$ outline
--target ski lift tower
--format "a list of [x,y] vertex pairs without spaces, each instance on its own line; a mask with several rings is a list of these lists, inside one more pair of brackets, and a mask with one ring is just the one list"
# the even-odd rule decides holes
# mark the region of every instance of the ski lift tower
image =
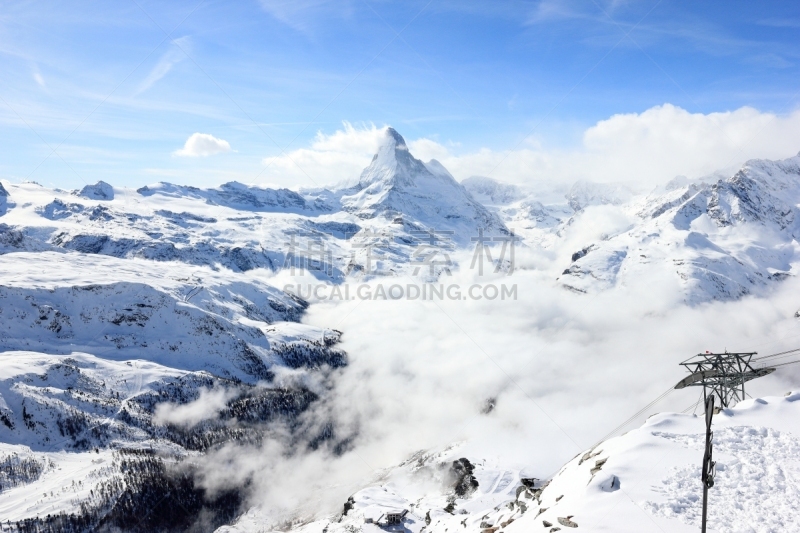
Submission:
[[691,374],[676,384],[675,389],[680,389],[690,386],[704,386],[704,398],[708,397],[709,393],[717,396],[721,408],[726,408],[745,398],[745,392],[744,383],[753,379],[765,376],[775,371],[775,368],[754,368],[751,363],[752,358],[757,352],[743,353],[714,353],[708,352],[697,355],[681,363]]
[[711,429],[713,415],[719,411],[715,407],[715,397],[719,398],[720,408],[726,408],[734,403],[745,399],[744,383],[753,379],[765,376],[775,371],[775,368],[754,368],[751,364],[755,352],[745,353],[712,353],[707,351],[681,363],[691,374],[676,384],[675,389],[681,389],[691,386],[703,386],[705,410],[706,436],[701,475],[703,490],[701,532],[706,533],[707,525],[708,489],[714,486],[715,466],[713,459],[713,433]]

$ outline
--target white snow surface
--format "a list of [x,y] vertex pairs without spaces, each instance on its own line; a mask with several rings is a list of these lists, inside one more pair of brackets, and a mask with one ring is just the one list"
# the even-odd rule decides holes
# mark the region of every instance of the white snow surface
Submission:
[[[301,279],[330,284],[398,277],[441,282],[454,271],[469,269],[467,260],[429,269],[423,254],[428,233],[437,232],[451,258],[467,258],[477,235],[506,239],[513,230],[521,247],[547,258],[523,267],[542,270],[556,289],[579,299],[664,278],[676,282],[688,307],[764,295],[797,270],[800,227],[800,155],[780,161],[753,160],[732,176],[677,180],[644,196],[619,185],[579,183],[568,189],[544,183],[518,188],[487,178],[470,178],[460,185],[439,162],[414,159],[401,135],[389,127],[386,140],[355,186],[295,191],[228,183],[209,189],[163,183],[132,190],[99,182],[71,192],[29,184],[0,183],[0,465],[24,463],[32,468],[30,477],[9,481],[0,470],[0,517],[10,521],[76,510],[97,483],[113,478],[109,449],[145,445],[176,457],[188,453],[152,424],[154,403],[198,403],[206,390],[324,393],[330,374],[348,362],[336,346],[341,332],[301,322],[309,303],[280,289],[284,281]],[[642,428],[604,443],[568,463],[543,490],[519,487],[525,475],[519,464],[504,464],[500,457],[475,455],[468,444],[421,452],[394,469],[379,472],[373,484],[355,493],[348,516],[298,520],[294,527],[310,533],[378,533],[379,526],[363,521],[388,509],[409,510],[403,525],[408,532],[463,530],[549,530],[571,520],[589,531],[690,531],[697,527],[702,421],[690,415],[665,414],[653,416]],[[712,491],[711,527],[720,532],[800,531],[797,519],[800,450],[797,394],[746,401],[714,418],[719,481]],[[476,491],[455,497],[449,468],[463,455],[475,466]],[[255,507],[224,531],[260,531],[273,521]]]
[[[699,530],[702,492],[699,476],[706,428],[702,415],[664,413],[651,416],[642,427],[601,443],[573,458],[550,480],[527,487],[520,482],[526,472],[473,458],[475,477],[479,485],[473,493],[458,498],[448,486],[447,468],[461,453],[460,445],[435,453],[418,453],[403,464],[379,474],[373,484],[352,494],[352,510],[322,519],[296,523],[291,530],[306,533],[377,533],[382,529],[368,521],[394,508],[410,511],[397,531],[444,533],[450,531],[515,533],[572,529],[562,521],[576,525],[579,531],[627,533],[664,532],[690,532]],[[709,531],[721,533],[776,533],[800,530],[800,393],[790,392],[784,396],[749,399],[713,417],[716,468],[716,482],[709,495]],[[222,533],[261,531],[268,520],[253,510],[234,525],[221,528]]]
[[795,274],[793,264],[797,259],[798,211],[800,203],[800,155],[781,161],[751,160],[735,175],[712,184],[690,184],[662,193],[636,198],[623,206],[630,217],[629,225],[586,245],[558,279],[565,287],[582,293],[624,285],[634,278],[646,276],[661,269],[665,275],[678,275],[684,288],[685,301],[691,305],[714,300],[728,300],[759,292],[771,282]]
[[[527,516],[508,528],[508,532],[545,530],[541,524],[544,519],[557,525],[557,517],[573,516],[582,530],[616,532],[675,531],[698,531],[700,524],[702,493],[700,474],[705,437],[705,422],[702,415],[664,413],[653,416],[640,428],[600,444],[569,462],[552,480],[541,496],[541,507],[548,508],[539,517]],[[709,531],[724,533],[756,532],[773,533],[800,530],[800,425],[800,393],[790,392],[784,396],[749,399],[713,417],[714,458],[717,462],[715,485],[709,492]]]

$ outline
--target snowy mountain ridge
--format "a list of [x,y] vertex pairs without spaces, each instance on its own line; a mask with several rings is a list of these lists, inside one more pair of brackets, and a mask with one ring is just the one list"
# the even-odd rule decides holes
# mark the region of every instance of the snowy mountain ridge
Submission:
[[[372,276],[370,263],[396,275],[408,271],[420,237],[435,228],[451,232],[454,241],[467,242],[478,226],[505,231],[503,224],[469,196],[442,167],[423,165],[390,139],[383,170],[371,167],[381,177],[370,184],[385,193],[364,200],[370,207],[353,214],[341,208],[354,190],[299,193],[227,183],[212,190],[161,183],[134,191],[100,182],[77,191],[51,190],[32,183],[2,185],[0,232],[0,451],[0,503],[5,531],[67,531],[131,529],[186,529],[202,519],[204,528],[226,524],[241,512],[245,490],[237,487],[214,500],[190,471],[175,475],[178,465],[191,469],[191,459],[230,445],[258,445],[278,431],[298,450],[345,446],[349,436],[335,434],[323,421],[307,422],[301,415],[326,396],[331,376],[349,360],[338,346],[341,332],[300,323],[309,303],[276,287],[275,275],[297,268],[329,284]],[[311,244],[325,249],[325,268],[312,269]],[[150,512],[159,505],[172,506],[173,512]],[[196,413],[190,423],[180,413]],[[373,251],[376,239],[386,246]]]
[[631,202],[628,209],[636,221],[631,228],[600,242],[591,243],[576,256],[559,279],[566,287],[583,292],[622,284],[655,268],[672,269],[680,278],[689,304],[707,301],[733,299],[761,290],[772,282],[793,274],[793,262],[797,259],[798,206],[800,202],[800,155],[780,161],[752,160],[733,176],[710,184],[691,184]]
[[[469,251],[479,234],[508,239],[512,230],[522,246],[555,257],[551,282],[579,295],[623,288],[657,275],[674,281],[687,305],[734,299],[767,290],[796,271],[800,196],[800,156],[780,161],[750,161],[735,175],[711,183],[678,181],[645,197],[609,184],[558,185],[535,192],[482,177],[458,183],[440,163],[416,160],[397,131],[387,128],[385,141],[354,187],[309,190],[268,189],[231,182],[209,189],[163,183],[132,190],[100,182],[75,191],[48,189],[33,183],[0,183],[0,510],[9,531],[184,530],[197,526],[198,515],[207,521],[200,529],[244,528],[257,511],[247,515],[241,489],[209,495],[192,474],[192,461],[233,444],[260,444],[278,432],[299,452],[326,447],[339,453],[353,439],[316,419],[313,424],[303,415],[326,398],[332,381],[349,363],[340,347],[341,331],[302,323],[310,303],[280,289],[278,280],[296,270],[325,285],[367,281],[379,276],[412,277],[422,269],[421,282],[446,280],[451,270],[468,268],[467,264],[430,265],[420,256],[435,231],[444,251]],[[479,457],[464,457],[455,447],[421,454],[387,475],[384,486],[357,493],[341,521],[318,521],[302,526],[312,532],[334,529],[377,533],[381,526],[364,522],[381,507],[407,507],[406,528],[414,533],[467,528],[493,533],[530,517],[536,501],[550,527],[569,527],[557,519],[586,523],[576,508],[544,500],[554,495],[520,470]],[[585,241],[578,230],[604,209],[626,216],[624,226]],[[418,475],[435,481],[440,490],[424,494],[404,479]],[[187,508],[186,514],[163,510],[139,525],[139,516],[160,505]],[[654,521],[669,512],[654,499]],[[613,493],[613,480],[597,490]]]

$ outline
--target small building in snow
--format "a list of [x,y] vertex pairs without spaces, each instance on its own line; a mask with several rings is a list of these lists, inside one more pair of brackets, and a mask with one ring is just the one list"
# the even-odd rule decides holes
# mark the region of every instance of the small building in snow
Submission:
[[386,528],[387,527],[401,525],[409,510],[403,509],[372,507],[364,511],[364,519],[366,523],[373,524]]

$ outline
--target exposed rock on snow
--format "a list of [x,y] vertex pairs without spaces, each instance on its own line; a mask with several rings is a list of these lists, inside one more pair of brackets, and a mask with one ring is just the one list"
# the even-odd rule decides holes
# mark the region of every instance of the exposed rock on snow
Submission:
[[114,190],[112,186],[103,181],[99,181],[93,185],[87,185],[78,193],[82,197],[94,200],[114,200]]
[[455,478],[454,487],[455,494],[460,497],[464,497],[469,495],[479,487],[479,483],[473,474],[474,470],[474,465],[466,458],[461,458],[453,462],[452,467],[452,474]]
[[159,195],[176,198],[184,198],[201,199],[209,204],[227,207],[232,209],[263,212],[283,212],[306,213],[314,211],[330,211],[329,207],[322,204],[315,204],[309,205],[301,195],[288,189],[272,189],[249,186],[236,182],[225,183],[216,189],[201,189],[189,186],[179,186],[163,182],[153,186],[145,186],[136,191],[144,197]]
[[577,528],[578,524],[571,520],[572,516],[570,515],[571,516],[563,517],[558,517],[557,519],[559,524],[563,525],[563,526],[571,528]]

